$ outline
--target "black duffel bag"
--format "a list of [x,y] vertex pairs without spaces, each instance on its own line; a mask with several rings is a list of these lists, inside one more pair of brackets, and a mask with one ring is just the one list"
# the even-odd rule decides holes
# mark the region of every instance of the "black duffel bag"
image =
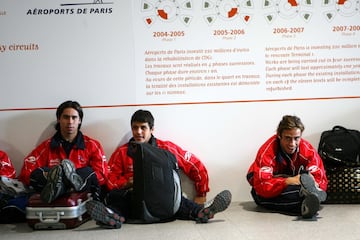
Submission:
[[360,151],[360,131],[346,128],[341,126],[334,126],[332,130],[329,130],[322,132],[319,143],[318,152],[322,159],[326,168],[332,168],[341,166],[354,167],[360,166],[360,161],[359,157]]

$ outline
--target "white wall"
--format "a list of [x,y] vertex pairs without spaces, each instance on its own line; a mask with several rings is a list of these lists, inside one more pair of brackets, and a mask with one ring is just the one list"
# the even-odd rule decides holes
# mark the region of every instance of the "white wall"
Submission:
[[[250,201],[250,188],[245,179],[246,172],[260,145],[275,132],[278,123],[284,114],[296,114],[302,119],[306,127],[304,136],[317,148],[321,132],[338,124],[349,128],[360,129],[360,81],[315,84],[311,85],[294,85],[292,91],[266,91],[264,48],[269,47],[317,44],[359,44],[358,17],[359,13],[353,1],[347,1],[346,9],[330,1],[328,6],[323,6],[318,2],[298,8],[299,14],[292,8],[282,8],[274,22],[264,22],[263,12],[277,16],[275,3],[287,3],[288,1],[266,1],[273,4],[268,9],[260,5],[265,1],[221,1],[223,8],[241,2],[240,12],[251,17],[252,21],[246,24],[239,19],[217,19],[211,27],[203,22],[204,14],[210,13],[201,8],[201,1],[175,1],[177,3],[191,2],[194,8],[183,12],[193,17],[188,27],[179,22],[178,18],[169,22],[158,20],[152,27],[142,24],[145,13],[139,9],[140,1],[126,0],[116,1],[101,5],[92,4],[72,6],[62,5],[92,1],[55,0],[51,1],[31,0],[1,0],[0,5],[0,47],[5,45],[6,51],[0,53],[0,149],[7,151],[19,172],[24,157],[37,145],[54,133],[55,109],[64,100],[78,100],[84,107],[83,132],[101,141],[108,158],[118,145],[127,141],[130,135],[130,117],[135,110],[142,108],[152,111],[155,117],[155,136],[165,140],[170,140],[197,155],[207,166],[210,177],[210,197],[225,188],[231,189],[235,201]],[[234,88],[188,89],[188,95],[163,96],[159,98],[147,97],[144,91],[144,50],[193,49],[225,48],[230,47],[249,47],[250,53],[227,56],[223,54],[215,61],[254,61],[255,65],[236,68],[218,68],[222,75],[241,74],[259,74],[260,86],[245,86]],[[348,76],[356,78],[360,60],[356,60],[360,53],[359,46],[354,49],[338,49],[330,51],[317,50],[312,52],[320,58],[340,57],[355,57],[352,61],[354,74]],[[185,36],[170,42],[152,37],[153,32],[175,30],[185,31]],[[61,9],[67,8],[87,8],[87,14],[39,14],[38,10]],[[213,31],[225,29],[243,29],[246,33],[231,40],[213,35]],[[304,26],[304,32],[291,35],[273,34],[274,29]],[[30,50],[10,50],[10,46],[36,44],[39,48]],[[111,13],[90,13],[91,8],[111,9]],[[354,31],[343,31],[335,26],[355,26]],[[308,23],[301,18],[304,10],[312,16]],[[160,1],[170,6],[174,1]],[[331,13],[334,19],[323,19]],[[244,3],[251,2],[252,6],[247,8]],[[155,4],[155,0],[141,1]],[[333,70],[318,70],[329,73]],[[309,70],[310,75],[317,71]]]

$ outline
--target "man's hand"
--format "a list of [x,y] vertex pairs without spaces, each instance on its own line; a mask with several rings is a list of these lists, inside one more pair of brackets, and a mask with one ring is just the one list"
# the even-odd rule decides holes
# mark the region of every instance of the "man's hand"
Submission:
[[300,185],[300,176],[299,174],[293,177],[290,177],[286,178],[285,183],[288,185]]
[[194,198],[194,202],[198,204],[203,205],[206,201],[206,196],[202,197],[197,196]]
[[130,177],[124,188],[128,189],[126,188],[132,188],[133,186],[133,177]]

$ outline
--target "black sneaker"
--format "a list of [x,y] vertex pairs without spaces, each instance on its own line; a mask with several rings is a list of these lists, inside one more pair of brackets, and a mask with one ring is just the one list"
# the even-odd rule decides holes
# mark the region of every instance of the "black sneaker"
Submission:
[[327,196],[326,192],[317,187],[314,179],[312,175],[310,174],[302,173],[304,174],[300,174],[300,181],[301,185],[300,194],[302,196],[306,196],[310,194],[310,193],[318,197],[320,203],[325,201]]
[[80,191],[82,186],[83,186],[83,180],[76,172],[75,166],[74,166],[73,162],[67,159],[63,160],[62,159],[61,165],[64,171],[64,175],[66,178],[74,188],[76,191]]
[[106,224],[105,224],[101,222],[97,221],[96,220],[96,225],[97,225],[102,228],[107,229],[117,229],[121,228],[121,224],[123,223],[119,222],[114,225]]
[[59,165],[52,167],[48,173],[47,178],[47,182],[46,184],[42,190],[40,196],[43,202],[50,203],[53,201],[58,197],[65,191],[63,182],[62,181],[62,176],[63,172],[62,171],[62,167]]
[[315,216],[319,210],[320,206],[320,202],[318,198],[315,194],[309,193],[311,194],[306,195],[302,203],[301,210],[301,214],[303,218],[311,218]]
[[209,219],[212,219],[216,213],[224,211],[230,205],[232,196],[230,191],[226,190],[224,190],[215,196],[215,198],[209,202],[205,203],[205,207],[199,211],[198,215],[197,216],[196,221],[200,223],[207,223]]
[[86,207],[87,211],[93,220],[95,220],[97,225],[98,225],[103,228],[104,228],[116,229],[121,228],[122,223],[126,220],[121,216],[120,216],[105,206],[102,202],[93,200],[91,200],[86,203]]

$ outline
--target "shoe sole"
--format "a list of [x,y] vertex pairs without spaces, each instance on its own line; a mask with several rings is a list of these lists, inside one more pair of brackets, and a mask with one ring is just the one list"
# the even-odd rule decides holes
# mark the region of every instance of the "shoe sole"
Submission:
[[310,192],[318,197],[320,202],[322,202],[326,200],[327,195],[325,191],[320,190],[316,187],[315,182],[313,178],[310,174],[301,174],[300,177],[300,181],[302,188],[302,189],[305,193],[305,195],[308,195]]
[[122,223],[123,221],[124,223],[124,218],[115,213],[110,213],[105,205],[101,202],[93,200],[86,202],[86,208],[92,219],[96,221],[99,226],[103,228],[120,228]]
[[69,160],[63,160],[61,163],[62,169],[63,167],[65,177],[67,178],[72,185],[76,191],[80,191],[83,185],[83,179],[76,173],[74,163]]
[[208,222],[208,220],[213,218],[215,214],[223,211],[227,209],[231,202],[231,200],[232,196],[230,191],[226,190],[224,190],[215,196],[215,197],[210,205],[211,206],[206,207],[201,211],[200,212],[198,216],[198,221],[202,223],[204,223]]
[[4,176],[1,176],[0,179],[0,186],[1,192],[5,193],[11,196],[17,196],[17,195],[26,193],[27,190],[26,189],[23,183],[16,179],[12,179]]
[[56,166],[54,166],[48,173],[47,178],[47,182],[43,189],[42,190],[40,196],[43,202],[50,203],[56,199],[61,193],[63,189],[62,176],[62,169],[60,165]]
[[317,196],[313,194],[308,194],[303,201],[301,208],[301,214],[303,218],[311,218],[316,215],[319,210],[320,206],[320,204],[319,200]]

